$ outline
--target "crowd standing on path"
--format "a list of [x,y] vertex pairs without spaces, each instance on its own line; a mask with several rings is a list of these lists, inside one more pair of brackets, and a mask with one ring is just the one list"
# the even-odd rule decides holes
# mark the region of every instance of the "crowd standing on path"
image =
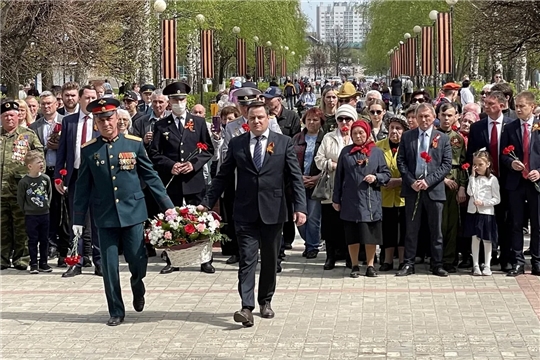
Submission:
[[[255,271],[260,250],[261,269],[257,302],[263,319],[275,317],[271,305],[277,278],[298,229],[304,243],[303,257],[317,259],[323,242],[327,251],[323,271],[331,271],[343,260],[352,277],[372,277],[396,269],[396,276],[414,275],[417,264],[428,261],[431,274],[443,277],[467,268],[473,276],[491,276],[497,265],[510,277],[525,274],[524,229],[530,229],[530,273],[540,277],[540,126],[534,94],[525,91],[515,95],[508,84],[499,82],[482,90],[479,104],[474,101],[468,84],[446,83],[436,101],[427,92],[397,78],[390,85],[373,83],[370,90],[347,81],[338,87],[323,84],[319,106],[311,84],[290,80],[283,89],[274,84],[261,92],[252,81],[236,84],[232,103],[228,94],[220,96],[219,122],[207,123],[202,103],[188,109],[187,98],[192,89],[185,82],[174,82],[161,89],[149,84],[124,86],[120,101],[113,98],[111,84],[81,86],[73,81],[23,100],[1,102],[1,269],[29,270],[31,274],[54,271],[47,261],[56,258],[63,277],[75,277],[93,265],[95,276],[103,276],[111,327],[122,323],[126,314],[119,285],[118,255],[123,253],[132,275],[133,307],[137,312],[144,309],[147,257],[159,255],[165,262],[161,275],[181,270],[172,264],[166,251],[159,254],[145,240],[143,229],[148,220],[171,208],[189,204],[203,210],[218,207],[226,226],[221,230],[232,240],[221,245],[227,264],[238,264],[241,309],[234,314],[234,320],[246,326],[253,326]],[[200,252],[200,272],[214,274],[212,250],[208,245]],[[80,257],[68,257],[74,240]],[[359,101],[359,94],[365,91],[366,101]],[[304,109],[298,113],[292,110],[298,104]]]

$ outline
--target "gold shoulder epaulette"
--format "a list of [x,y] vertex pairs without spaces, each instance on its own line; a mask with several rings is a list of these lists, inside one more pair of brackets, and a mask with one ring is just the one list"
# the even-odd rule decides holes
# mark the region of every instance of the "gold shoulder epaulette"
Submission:
[[93,138],[82,145],[81,148],[83,148],[87,146],[96,142],[97,140],[97,138]]
[[141,142],[142,140],[142,138],[132,135],[128,134],[127,135],[126,133],[125,138],[128,139]]

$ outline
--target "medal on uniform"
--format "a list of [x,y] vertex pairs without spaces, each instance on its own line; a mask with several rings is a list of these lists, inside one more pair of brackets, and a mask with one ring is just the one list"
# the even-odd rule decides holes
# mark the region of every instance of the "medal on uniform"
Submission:
[[122,152],[124,153],[119,153],[118,158],[119,166],[120,170],[128,171],[134,169],[136,162],[136,153],[134,152]]
[[192,132],[195,132],[193,120],[188,120],[190,121],[186,123],[184,127],[185,129],[189,129],[191,133]]
[[166,140],[168,141],[169,139],[169,132],[164,132],[163,135],[164,135]]
[[[93,156],[94,159],[96,163],[96,166],[99,166],[100,165],[100,161],[99,161],[100,159],[99,154],[95,153]],[[103,160],[101,163],[104,164]]]

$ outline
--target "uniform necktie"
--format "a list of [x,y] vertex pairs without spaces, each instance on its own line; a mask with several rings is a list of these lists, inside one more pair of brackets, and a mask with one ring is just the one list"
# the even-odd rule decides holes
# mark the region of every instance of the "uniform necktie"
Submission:
[[257,141],[254,148],[253,159],[255,165],[258,171],[262,166],[262,157],[261,150],[262,152],[261,136],[257,136],[259,137],[255,137],[256,141]]
[[498,133],[497,128],[498,122],[496,121],[492,121],[492,125],[490,142],[489,149],[490,154],[493,160],[493,170],[495,175],[498,175],[499,171],[498,166],[499,166],[498,153]]
[[528,175],[530,167],[529,164],[529,140],[528,123],[524,123],[523,125],[524,129],[523,134],[523,143],[522,141],[523,147],[523,161],[525,166],[525,170],[522,175],[526,178]]
[[84,116],[83,121],[82,133],[81,140],[81,146],[85,143],[87,142],[87,122],[88,116]]
[[420,145],[419,150],[417,156],[416,177],[419,178],[423,175],[425,175],[425,170],[426,164],[425,160],[421,157],[422,152],[427,152],[427,133],[425,132],[421,134],[420,139]]

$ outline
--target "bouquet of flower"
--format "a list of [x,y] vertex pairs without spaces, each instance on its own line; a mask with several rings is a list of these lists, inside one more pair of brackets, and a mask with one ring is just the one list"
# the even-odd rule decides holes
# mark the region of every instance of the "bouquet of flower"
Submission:
[[163,248],[193,243],[201,241],[205,241],[215,242],[228,240],[227,236],[220,233],[219,229],[224,225],[221,221],[221,217],[216,213],[212,211],[198,211],[196,206],[190,205],[167,210],[164,214],[162,213],[158,214],[156,218],[150,221],[150,227],[145,230],[145,240],[153,245],[157,248]]

